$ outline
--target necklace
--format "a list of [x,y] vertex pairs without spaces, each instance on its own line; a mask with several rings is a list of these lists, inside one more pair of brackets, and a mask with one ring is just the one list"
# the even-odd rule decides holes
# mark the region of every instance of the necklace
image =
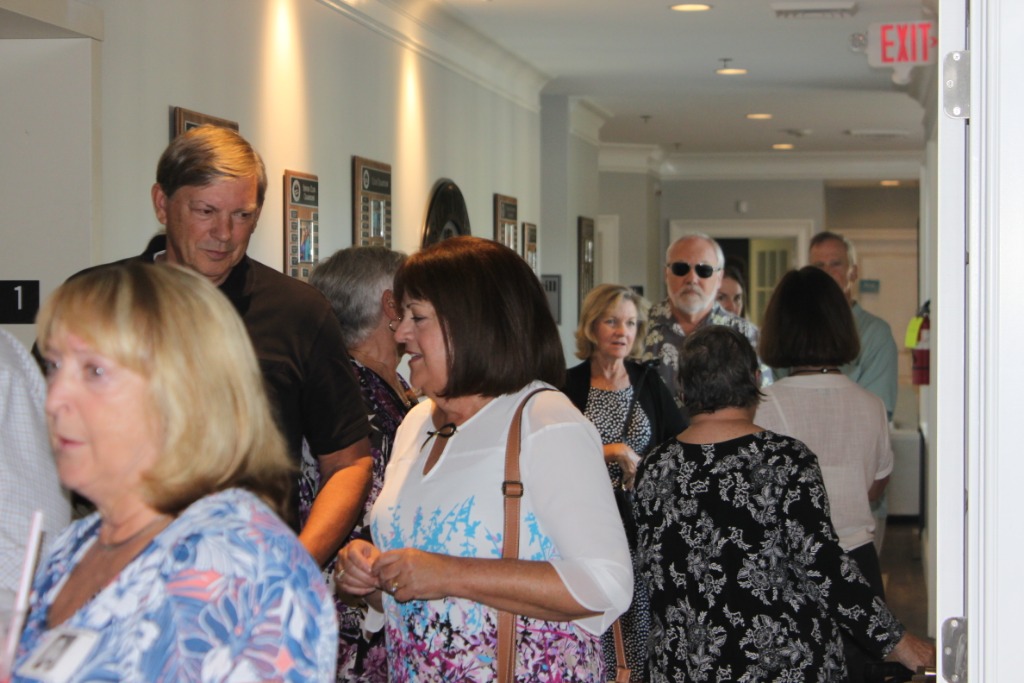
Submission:
[[110,543],[105,543],[101,541],[97,533],[96,545],[97,549],[105,552],[109,552],[117,550],[136,540],[157,526],[157,525],[170,519],[168,515],[161,514],[156,517],[137,531],[122,540]]
[[806,368],[794,370],[789,374],[794,375],[817,374],[837,374],[841,372],[839,368],[834,366],[822,366],[824,367]]

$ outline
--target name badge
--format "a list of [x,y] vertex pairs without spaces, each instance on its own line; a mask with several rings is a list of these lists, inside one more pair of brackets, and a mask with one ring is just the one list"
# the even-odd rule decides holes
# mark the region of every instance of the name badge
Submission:
[[99,633],[80,628],[58,627],[43,635],[38,646],[21,666],[17,670],[18,675],[39,680],[45,683],[63,683],[71,679],[92,651],[99,638]]

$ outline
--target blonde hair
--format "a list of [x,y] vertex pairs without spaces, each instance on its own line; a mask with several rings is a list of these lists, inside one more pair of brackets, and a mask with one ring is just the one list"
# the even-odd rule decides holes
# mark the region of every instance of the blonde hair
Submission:
[[623,299],[631,301],[637,309],[637,332],[629,357],[639,357],[643,349],[646,331],[649,303],[632,289],[623,285],[613,284],[602,284],[591,290],[587,295],[583,303],[579,324],[575,333],[577,358],[585,360],[591,357],[597,348],[597,339],[595,333],[596,322]]
[[148,379],[150,408],[159,428],[160,458],[143,476],[143,499],[163,513],[177,513],[204,496],[231,487],[243,487],[262,497],[277,512],[286,517],[292,470],[283,439],[273,420],[259,368],[247,331],[228,300],[205,278],[180,266],[131,263],[96,268],[66,282],[45,303],[36,319],[40,348],[45,350],[53,337],[74,333],[98,352]]

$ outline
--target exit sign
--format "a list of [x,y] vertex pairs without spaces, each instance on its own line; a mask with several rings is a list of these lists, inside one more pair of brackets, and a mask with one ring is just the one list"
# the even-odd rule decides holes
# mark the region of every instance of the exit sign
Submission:
[[886,67],[909,66],[933,63],[936,59],[937,36],[933,22],[927,21],[916,21],[899,23],[878,23],[870,25],[868,37],[868,61],[871,67]]

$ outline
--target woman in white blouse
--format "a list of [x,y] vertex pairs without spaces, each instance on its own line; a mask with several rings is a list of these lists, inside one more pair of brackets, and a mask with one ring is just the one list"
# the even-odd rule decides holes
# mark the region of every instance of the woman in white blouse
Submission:
[[[882,495],[893,467],[886,411],[882,400],[843,375],[839,367],[855,359],[861,347],[851,309],[841,289],[824,270],[810,266],[788,273],[779,282],[768,305],[761,326],[760,357],[772,367],[790,368],[788,376],[763,390],[765,394],[754,421],[763,428],[801,440],[817,455],[828,497],[831,519],[843,550],[855,560],[878,596],[884,599],[882,577],[874,541],[875,520],[869,505]],[[870,657],[851,641],[847,640],[847,661],[852,680],[862,680],[861,670]]]
[[385,627],[391,681],[494,681],[498,609],[516,615],[516,680],[604,681],[599,636],[631,602],[632,572],[626,539],[607,478],[600,439],[590,422],[559,392],[545,390],[529,400],[523,413],[520,465],[524,492],[521,499],[519,559],[503,559],[503,483],[506,440],[515,408],[532,391],[561,385],[565,367],[560,341],[539,281],[517,253],[491,240],[459,236],[436,244],[410,257],[396,275],[395,290],[404,314],[395,336],[409,354],[410,382],[429,398],[413,409],[399,428],[383,489],[372,511],[373,544],[354,541],[340,551],[339,591],[370,603],[367,628]]

